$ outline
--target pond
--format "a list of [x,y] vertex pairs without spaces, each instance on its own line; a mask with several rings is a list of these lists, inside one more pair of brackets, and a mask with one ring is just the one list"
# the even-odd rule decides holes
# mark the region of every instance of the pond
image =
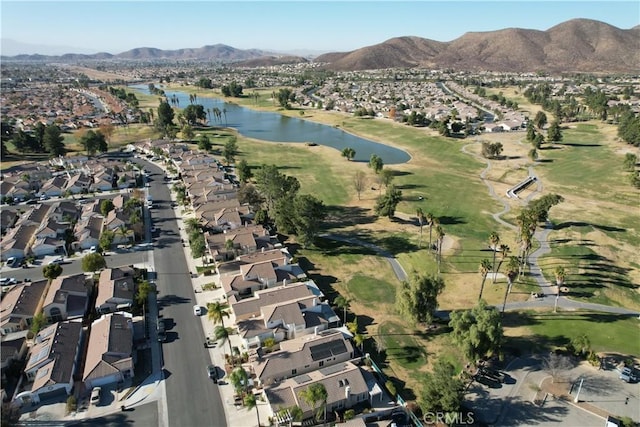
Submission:
[[[297,118],[287,117],[277,113],[257,111],[218,99],[203,97],[199,97],[196,102],[204,107],[205,111],[217,108],[224,113],[220,120],[213,120],[208,123],[213,126],[224,126],[234,128],[243,136],[256,139],[273,142],[302,143],[313,143],[334,148],[340,151],[348,147],[353,148],[356,153],[354,161],[368,162],[372,154],[378,155],[386,165],[405,163],[410,160],[409,154],[402,150],[356,136],[337,128]],[[165,90],[166,98],[171,99],[175,96],[178,100],[178,107],[183,108],[189,105],[189,93]],[[149,89],[147,85],[133,85],[132,88],[149,95]]]

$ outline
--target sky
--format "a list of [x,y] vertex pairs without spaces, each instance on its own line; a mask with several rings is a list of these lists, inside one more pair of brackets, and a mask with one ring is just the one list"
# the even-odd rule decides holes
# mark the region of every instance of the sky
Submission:
[[598,20],[622,29],[628,29],[640,24],[640,1],[557,1],[553,0],[521,1],[431,1],[427,0],[401,1],[223,1],[60,1],[0,0],[0,36],[2,40],[1,54],[36,53],[46,54],[107,52],[115,54],[137,47],[152,47],[162,49],[197,48],[205,45],[224,44],[240,49],[258,49],[280,52],[303,53],[344,52],[380,43],[394,37],[415,36],[443,42],[454,40],[469,31],[490,31],[508,28],[544,30],[571,19],[582,18]]

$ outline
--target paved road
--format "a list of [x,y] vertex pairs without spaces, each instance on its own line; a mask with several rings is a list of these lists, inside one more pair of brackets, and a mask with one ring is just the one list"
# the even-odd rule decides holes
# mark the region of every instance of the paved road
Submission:
[[154,249],[154,262],[157,275],[158,309],[167,327],[167,342],[162,345],[164,365],[166,399],[165,404],[167,415],[164,419],[170,427],[215,425],[220,426],[226,425],[222,401],[218,388],[208,377],[205,370],[210,361],[209,352],[202,346],[204,334],[201,322],[192,315],[195,298],[174,212],[170,207],[170,195],[168,186],[162,181],[163,171],[158,167],[145,161],[145,169],[151,172],[150,194],[153,198],[155,208],[151,211],[154,225],[159,229]]

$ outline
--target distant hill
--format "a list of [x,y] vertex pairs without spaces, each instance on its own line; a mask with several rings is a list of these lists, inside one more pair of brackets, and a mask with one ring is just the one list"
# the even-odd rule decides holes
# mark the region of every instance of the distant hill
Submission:
[[514,28],[485,32],[470,32],[450,42],[441,42],[415,37],[401,37],[388,40],[380,44],[342,53],[329,53],[316,57],[315,62],[328,62],[327,68],[335,70],[357,70],[402,67],[421,67],[475,71],[505,71],[528,72],[534,71],[565,72],[638,72],[640,68],[640,25],[626,31],[599,21],[583,19],[575,19],[560,24],[545,31]]
[[198,48],[188,48],[173,50],[165,50],[148,47],[135,48],[115,55],[107,53],[88,54],[76,54],[70,53],[58,56],[30,55],[2,56],[2,60],[18,60],[49,61],[53,60],[62,61],[93,60],[106,60],[111,59],[118,60],[137,60],[141,61],[168,60],[207,60],[223,62],[235,62],[273,55],[272,52],[254,49],[243,50],[222,44],[209,45]]
[[[319,55],[312,61],[326,64],[326,68],[337,70],[354,70],[419,67],[468,71],[505,71],[526,72],[545,71],[549,72],[636,73],[640,70],[640,25],[630,29],[624,30],[599,21],[584,19],[574,19],[555,26],[545,31],[511,28],[486,32],[469,32],[451,42],[442,42],[411,36],[393,38],[382,43],[347,52],[336,52]],[[253,49],[243,50],[222,44],[214,44],[201,47],[170,50],[142,47],[117,54],[101,53],[88,55],[71,53],[59,56],[30,55],[2,56],[2,60],[66,61],[93,60],[127,60],[150,61],[175,60],[197,60],[233,63],[242,66],[251,67],[299,63],[309,61],[298,56]]]

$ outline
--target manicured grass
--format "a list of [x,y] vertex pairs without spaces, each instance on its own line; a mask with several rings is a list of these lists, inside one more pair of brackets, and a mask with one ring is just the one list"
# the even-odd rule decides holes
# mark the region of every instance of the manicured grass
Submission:
[[637,338],[640,331],[640,321],[634,317],[624,317],[619,315],[594,312],[580,312],[538,313],[530,311],[524,312],[511,312],[504,319],[503,323],[508,334],[510,328],[518,328],[517,332],[519,336],[506,339],[521,346],[530,346],[537,349],[566,346],[572,339],[585,333],[590,341],[592,349],[597,352],[613,352],[636,356],[640,356],[640,342]]
[[637,291],[639,285],[632,283],[628,275],[630,270],[616,265],[611,259],[599,254],[590,247],[594,244],[586,239],[582,242],[572,242],[561,244],[554,244],[549,255],[540,260],[540,265],[545,276],[550,282],[555,283],[554,269],[561,264],[566,270],[565,284],[570,290],[569,297],[587,302],[621,306],[632,308],[640,308],[640,296]]
[[383,340],[386,356],[387,363],[391,362],[396,363],[406,370],[418,370],[427,363],[426,353],[421,343],[414,336],[412,332],[400,324],[392,321],[385,321],[378,328],[379,339]]
[[373,277],[357,274],[346,284],[348,291],[352,296],[360,301],[375,304],[395,304],[395,287],[391,284]]

